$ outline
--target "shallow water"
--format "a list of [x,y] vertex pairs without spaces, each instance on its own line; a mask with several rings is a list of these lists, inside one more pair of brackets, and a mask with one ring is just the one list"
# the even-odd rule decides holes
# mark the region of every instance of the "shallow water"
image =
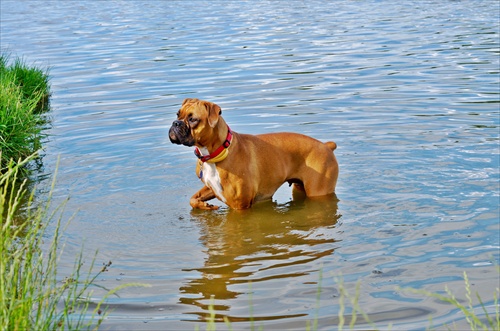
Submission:
[[[69,196],[65,211],[66,218],[76,214],[65,233],[66,247],[61,262],[61,277],[70,270],[82,244],[89,261],[98,248],[97,262],[114,262],[98,283],[108,289],[131,281],[152,284],[151,288],[128,288],[109,300],[112,311],[102,327],[112,329],[192,329],[204,322],[212,302],[218,322],[227,316],[234,328],[303,329],[316,319],[320,330],[337,324],[340,307],[340,278],[351,295],[360,281],[359,305],[382,330],[391,322],[394,329],[424,329],[430,326],[429,316],[436,327],[456,322],[459,328],[466,324],[458,310],[436,300],[401,290],[408,287],[440,292],[447,286],[464,299],[463,271],[467,272],[473,290],[480,294],[489,312],[493,310],[492,288],[498,286],[499,240],[499,4],[495,1],[392,2],[312,1],[305,2],[185,1],[79,1],[1,1],[1,47],[38,64],[50,66],[52,89],[50,121],[40,177],[53,176],[60,156],[54,202],[55,206]],[[233,131],[249,133],[293,131],[336,142],[340,171],[336,200],[294,201],[286,185],[277,192],[273,202],[259,204],[249,211],[237,212],[223,208],[216,212],[191,211],[188,199],[201,185],[194,173],[195,159],[190,148],[169,144],[167,131],[185,97],[197,97],[218,103]],[[39,198],[43,199],[51,180],[41,180]],[[94,296],[97,301],[102,295],[97,288]],[[358,328],[367,327],[360,318]]]

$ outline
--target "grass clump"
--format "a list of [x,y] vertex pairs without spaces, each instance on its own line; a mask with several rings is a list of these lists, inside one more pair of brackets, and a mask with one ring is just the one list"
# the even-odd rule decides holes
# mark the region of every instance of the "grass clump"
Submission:
[[28,65],[19,57],[9,62],[9,55],[0,54],[0,151],[2,151],[0,159],[0,173],[5,171],[10,160],[18,161],[31,155],[41,147],[40,141],[43,119],[41,114],[48,109],[48,101],[50,93],[49,80],[47,71]]
[[[82,270],[83,262],[82,254],[76,259],[74,270],[63,280],[57,274],[57,264],[61,250],[60,246],[62,229],[60,217],[62,206],[49,213],[50,196],[45,204],[37,207],[33,206],[33,193],[29,194],[25,187],[27,180],[22,181],[18,179],[19,168],[30,161],[30,157],[14,165],[11,161],[4,173],[0,174],[0,305],[0,330],[72,330],[97,329],[107,314],[105,309],[101,309],[105,299],[122,288],[140,284],[126,284],[107,292],[101,301],[93,303],[90,299],[92,285],[96,287],[95,281],[102,273],[107,271],[112,262],[105,263],[93,276],[94,258],[87,273]],[[48,230],[51,223],[55,226],[54,230]]]

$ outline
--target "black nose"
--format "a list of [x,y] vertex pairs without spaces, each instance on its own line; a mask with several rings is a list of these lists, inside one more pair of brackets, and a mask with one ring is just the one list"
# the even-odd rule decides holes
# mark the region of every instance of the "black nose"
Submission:
[[175,120],[172,125],[172,126],[176,127],[180,127],[183,123],[183,122],[179,120]]

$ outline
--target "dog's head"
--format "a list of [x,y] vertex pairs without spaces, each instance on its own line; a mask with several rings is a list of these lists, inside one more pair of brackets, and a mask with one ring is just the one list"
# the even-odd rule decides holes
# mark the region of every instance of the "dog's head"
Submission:
[[197,99],[185,99],[180,109],[177,114],[177,120],[174,121],[169,131],[169,136],[171,143],[180,144],[187,146],[195,146],[202,147],[207,146],[214,134],[214,130],[218,123],[221,113],[221,108],[214,103]]

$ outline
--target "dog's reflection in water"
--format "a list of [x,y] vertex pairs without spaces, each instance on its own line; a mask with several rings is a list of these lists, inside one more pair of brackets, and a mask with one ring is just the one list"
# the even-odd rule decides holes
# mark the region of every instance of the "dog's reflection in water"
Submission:
[[[216,301],[213,308],[217,311],[228,311],[230,307],[230,300],[237,298],[240,294],[249,292],[248,282],[255,283],[284,279],[288,282],[293,278],[299,278],[318,270],[318,263],[314,263],[317,259],[333,254],[336,244],[335,234],[339,231],[336,227],[340,217],[337,206],[338,200],[335,195],[315,199],[298,197],[286,204],[277,204],[270,201],[257,204],[252,209],[241,211],[227,209],[215,212],[194,210],[191,215],[193,221],[198,222],[201,229],[200,241],[207,256],[203,265],[184,270],[200,272],[198,277],[189,281],[180,288],[181,296],[180,301],[186,304],[195,305],[207,311],[212,295]],[[204,312],[192,312],[203,318]]]

